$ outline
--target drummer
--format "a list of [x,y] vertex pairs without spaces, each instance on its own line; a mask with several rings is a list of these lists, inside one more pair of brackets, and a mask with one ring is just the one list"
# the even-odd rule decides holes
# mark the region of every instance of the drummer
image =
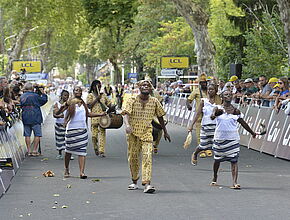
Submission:
[[[100,81],[98,80],[94,80],[91,84],[88,96],[87,97],[87,104],[92,113],[100,114],[106,111],[108,109],[107,108],[112,108],[110,99],[106,96],[106,94],[100,92],[101,90],[102,85]],[[105,156],[106,134],[106,130],[102,128],[99,124],[100,118],[92,118],[91,121],[92,142],[93,144],[94,150],[96,155],[101,157],[102,158],[106,157]]]
[[[156,129],[154,130],[158,133],[156,133],[156,137],[154,141],[153,139],[153,152],[154,154],[158,154],[158,146],[160,142],[163,132],[162,129]],[[161,104],[162,106],[163,100],[164,102],[163,98],[156,89],[153,88],[151,93],[149,94],[153,97],[157,98],[158,100]],[[149,76],[145,76],[145,80],[151,81],[150,82],[152,85],[152,80]],[[154,121],[158,124],[159,124],[157,117],[153,119],[155,120]],[[154,140],[154,135],[153,138]]]
[[142,154],[142,183],[145,187],[144,189],[144,193],[151,193],[155,192],[155,188],[151,185],[152,167],[152,152],[153,144],[152,127],[151,123],[154,117],[157,116],[161,126],[162,126],[164,133],[164,139],[170,141],[170,137],[167,132],[164,122],[163,116],[166,114],[161,105],[159,101],[155,98],[150,96],[153,87],[149,80],[144,80],[139,83],[139,89],[141,93],[136,97],[130,97],[123,109],[122,113],[124,116],[124,120],[126,128],[128,148],[128,159],[132,180],[132,184],[128,185],[128,190],[134,190],[138,189],[137,182],[139,178],[139,174],[140,154]]

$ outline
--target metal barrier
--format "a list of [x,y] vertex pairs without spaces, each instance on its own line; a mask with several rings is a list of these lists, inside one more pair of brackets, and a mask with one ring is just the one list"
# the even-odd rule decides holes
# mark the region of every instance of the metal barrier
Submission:
[[[259,107],[255,105],[249,105],[245,107],[239,105],[235,105],[244,115],[244,119],[250,126],[256,132],[258,128],[261,123],[265,124],[267,128],[267,134],[263,136],[258,136],[257,138],[253,139],[245,129],[240,126],[239,131],[241,139],[240,140],[240,144],[252,149],[265,153],[273,155],[273,156],[285,159],[290,160],[290,116],[287,116],[282,110],[278,114],[270,108],[264,107]],[[183,126],[188,126],[193,119],[195,113],[194,108],[192,111],[188,111],[185,105],[187,99],[176,97],[170,97],[168,101],[164,107],[167,114],[167,119],[171,122]]]
[[[15,121],[15,122],[11,128],[4,129],[6,128],[0,126],[0,197],[6,192],[10,185],[12,179],[19,168],[25,157],[27,151],[23,134],[23,126],[22,121],[19,119]],[[48,102],[41,108],[44,120],[45,120],[50,111],[50,110],[55,99],[55,96],[49,96]]]

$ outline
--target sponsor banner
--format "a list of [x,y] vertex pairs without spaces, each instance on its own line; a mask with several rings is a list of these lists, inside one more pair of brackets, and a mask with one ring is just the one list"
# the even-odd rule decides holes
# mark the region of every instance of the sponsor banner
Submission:
[[[265,108],[261,107],[257,116],[256,122],[254,126],[255,127],[251,127],[255,132],[259,132],[261,123],[262,125],[263,123],[266,127],[267,128],[269,124],[269,119],[271,115],[272,111],[272,109],[270,108]],[[262,136],[260,135],[255,138],[253,138],[250,135],[249,148],[260,151],[262,147],[265,137],[265,135]],[[255,108],[257,107],[252,107]]]
[[286,116],[287,118],[285,121],[282,131],[280,139],[278,145],[275,155],[277,157],[286,159],[290,159],[290,116]]
[[269,123],[267,130],[267,134],[265,135],[265,139],[263,143],[263,147],[262,147],[261,151],[270,154],[275,155],[276,149],[281,136],[282,130],[286,120],[286,116],[287,117],[283,111],[280,111],[278,114],[274,111],[273,110],[270,118]]
[[[255,125],[258,113],[259,113],[259,108],[253,107],[248,107],[248,109],[244,115],[244,119],[248,124],[252,129]],[[240,144],[246,146],[248,146],[251,135],[250,133],[245,130],[241,125],[240,127]],[[243,107],[242,109],[241,107],[240,111],[244,111]]]
[[161,57],[161,68],[164,69],[173,69],[188,68],[189,66],[189,57],[171,57],[167,56],[169,57]]
[[178,109],[175,114],[176,118],[175,116],[175,123],[179,125],[183,124],[182,123],[182,119],[183,120],[186,108],[186,98],[180,98],[179,105]]
[[15,70],[20,73],[21,71],[22,73],[24,69],[27,72],[41,72],[42,70],[42,62],[39,60],[20,60],[16,61],[12,61],[12,69]]

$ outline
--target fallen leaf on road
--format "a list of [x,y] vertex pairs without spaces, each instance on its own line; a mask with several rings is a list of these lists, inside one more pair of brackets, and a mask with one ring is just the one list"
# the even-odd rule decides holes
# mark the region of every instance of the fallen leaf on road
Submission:
[[96,194],[96,192],[92,192],[92,194]]
[[90,201],[86,201],[86,204],[90,204]]
[[29,213],[26,215],[30,216],[33,214]]
[[58,207],[54,206],[53,205],[52,209],[56,209]]
[[59,197],[61,195],[57,194],[52,195],[55,197]]
[[42,161],[48,161],[48,158],[44,158],[42,159],[40,160]]
[[71,188],[71,185],[69,184],[67,184],[66,188]]
[[56,202],[55,200],[54,204],[58,204],[57,200]]
[[56,175],[50,170],[49,170],[44,173],[43,174],[44,177],[53,177]]
[[23,215],[19,215],[20,218],[23,218]]
[[92,179],[93,182],[99,182],[101,180],[99,179]]
[[219,189],[222,189],[224,187],[219,187]]
[[36,179],[39,177],[34,177]]
[[69,207],[65,205],[64,205],[60,208],[64,208],[62,209],[67,208]]

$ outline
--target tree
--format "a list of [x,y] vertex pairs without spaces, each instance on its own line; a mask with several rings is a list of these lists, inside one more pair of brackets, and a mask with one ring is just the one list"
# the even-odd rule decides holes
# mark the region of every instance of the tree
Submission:
[[87,13],[87,18],[89,23],[93,28],[97,28],[98,33],[100,34],[99,39],[100,45],[99,50],[100,48],[99,54],[104,60],[108,59],[112,64],[114,68],[115,72],[115,77],[114,82],[121,82],[121,76],[120,71],[118,65],[122,51],[124,40],[130,29],[133,23],[133,17],[137,12],[138,1],[132,0],[97,0],[99,1],[91,0],[82,0]]
[[214,62],[215,48],[213,43],[210,38],[208,31],[209,15],[207,11],[209,4],[208,0],[201,1],[185,0],[171,0],[176,6],[181,15],[182,15],[190,26],[194,35],[195,45],[195,52],[197,56],[197,60],[198,68],[199,73],[204,72],[211,74],[215,74],[215,66]]
[[288,72],[290,72],[289,69],[290,71],[290,4],[289,0],[277,0],[278,6],[279,4],[280,16],[282,21],[284,25],[284,30],[288,47]]

